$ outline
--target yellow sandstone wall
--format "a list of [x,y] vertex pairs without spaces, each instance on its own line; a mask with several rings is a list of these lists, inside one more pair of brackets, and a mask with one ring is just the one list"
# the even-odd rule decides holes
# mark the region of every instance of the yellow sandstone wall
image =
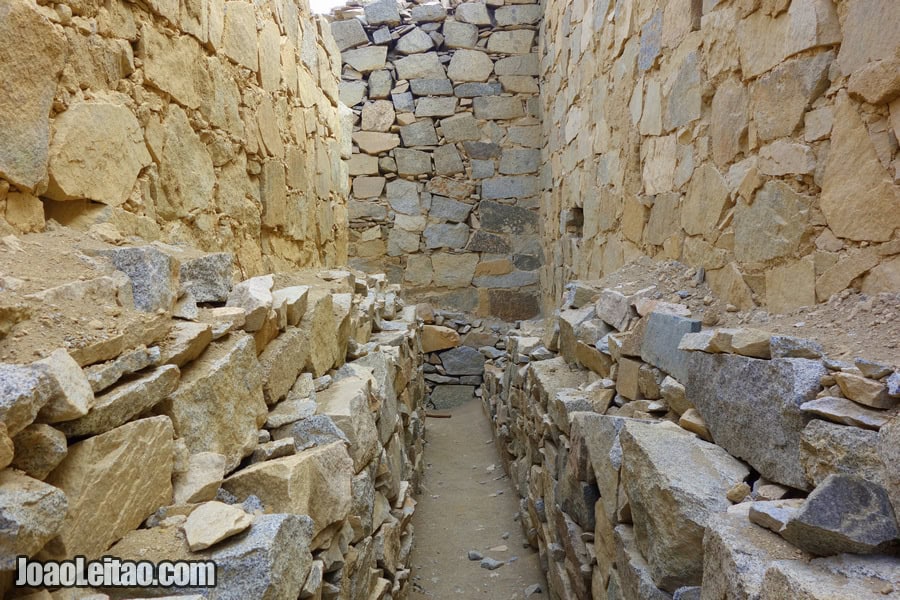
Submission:
[[605,275],[639,255],[679,260],[704,269],[711,288],[741,310],[763,305],[775,313],[825,300],[850,286],[867,293],[900,290],[900,164],[897,153],[900,119],[900,4],[894,0],[626,0],[547,0],[541,38],[543,127],[545,138],[542,220],[546,260],[542,279],[545,310],[553,306],[567,280]]
[[347,173],[342,157],[337,83],[341,58],[325,21],[312,17],[306,0],[182,0],[149,0],[141,4],[115,0],[68,0],[62,3],[0,0],[0,217],[2,233],[40,231],[50,218],[111,242],[131,236],[233,253],[242,276],[306,265],[332,265],[346,262],[347,230]]

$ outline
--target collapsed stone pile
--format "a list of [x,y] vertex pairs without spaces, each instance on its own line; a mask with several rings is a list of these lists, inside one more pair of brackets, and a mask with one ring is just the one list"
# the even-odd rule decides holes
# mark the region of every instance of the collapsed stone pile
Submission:
[[[71,335],[67,347],[42,347],[40,360],[0,364],[0,565],[5,593],[17,554],[46,560],[113,555],[123,559],[161,561],[213,559],[218,563],[218,588],[177,591],[217,598],[403,598],[407,592],[415,491],[423,468],[424,390],[415,308],[403,306],[383,275],[365,276],[346,271],[275,273],[232,284],[233,258],[228,254],[184,253],[173,247],[156,244],[137,247],[105,247],[75,256],[97,269],[87,276],[40,291],[45,316],[53,317],[60,305],[87,296],[96,300],[89,310],[112,319],[118,312],[139,307],[146,317],[145,327],[97,340]],[[26,313],[4,314],[7,335],[0,346],[22,345],[41,331]],[[166,589],[98,589],[114,599],[159,596]],[[2,277],[3,289],[28,289],[41,277]],[[109,287],[113,279],[119,294],[89,294]],[[43,591],[36,598],[70,597]]]
[[536,28],[543,10],[530,0],[509,5],[483,2],[406,4],[383,0],[362,7],[337,9],[331,27],[343,61],[340,99],[350,108],[344,127],[354,144],[349,166],[353,185],[349,204],[351,265],[386,272],[392,281],[403,282],[406,297],[509,320],[534,317],[538,312],[537,283],[543,255],[538,238],[539,173],[542,142],[537,100],[539,67]]
[[580,280],[570,285],[556,320],[545,330],[530,323],[506,338],[509,361],[506,368],[487,366],[483,397],[507,470],[521,496],[521,519],[530,543],[540,551],[552,598],[702,599],[877,598],[899,594],[897,550],[900,503],[900,374],[895,367],[859,358],[852,364],[827,358],[816,342],[750,329],[704,329],[684,305],[661,298],[655,287],[610,289]]

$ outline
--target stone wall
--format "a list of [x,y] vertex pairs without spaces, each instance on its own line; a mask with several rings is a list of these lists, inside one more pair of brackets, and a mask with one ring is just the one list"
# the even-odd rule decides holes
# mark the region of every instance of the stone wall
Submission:
[[[4,335],[0,342],[0,522],[0,596],[20,596],[29,590],[10,590],[14,557],[24,555],[44,560],[111,555],[127,560],[216,560],[216,589],[102,589],[97,598],[140,598],[171,594],[220,598],[405,598],[408,592],[414,498],[424,466],[424,387],[420,342],[414,307],[404,307],[383,275],[367,276],[346,271],[307,271],[258,276],[232,286],[231,255],[195,253],[180,256],[167,246],[113,247],[71,243],[68,254],[93,267],[74,280],[60,280],[59,273],[22,280],[20,270],[4,264],[3,287],[19,301],[15,320],[4,310]],[[45,233],[20,241],[20,260],[50,244]],[[102,314],[118,333],[110,333],[100,322],[75,317],[81,328],[58,321],[75,310],[86,316]],[[59,342],[41,331],[40,319],[54,318],[65,337]],[[188,295],[204,300],[200,307],[175,301]],[[30,597],[71,598],[64,590]]]
[[483,398],[506,469],[521,497],[521,523],[531,545],[539,550],[553,599],[615,598],[619,600],[837,598],[898,594],[896,546],[900,532],[900,468],[896,459],[900,441],[900,373],[895,367],[858,357],[851,363],[826,358],[823,348],[813,341],[746,328],[703,329],[686,305],[658,301],[651,288],[635,293],[575,281],[567,291],[557,322],[546,330],[530,325],[506,338],[507,363],[486,366]]
[[306,1],[276,0],[252,3],[241,0],[152,1],[137,4],[120,0],[80,0],[61,3],[2,0],[0,15],[0,194],[0,224],[6,233],[41,231],[49,218],[115,241],[134,236],[215,251],[232,251],[243,277],[307,265],[335,265],[346,263],[346,170],[341,145],[337,82],[341,62],[325,21],[312,17]]
[[719,295],[741,310],[761,305],[776,313],[820,302],[850,286],[871,293],[900,289],[900,166],[897,156],[900,127],[900,26],[900,4],[892,0],[770,0],[584,1],[548,0],[541,29],[541,99],[546,146],[544,192],[541,205],[546,259],[545,308],[555,305],[566,281],[609,274],[638,255],[676,259],[705,270],[709,283]]
[[543,260],[538,233],[539,177],[541,143],[536,28],[542,9],[531,0],[508,5],[467,1],[448,9],[440,4],[411,5],[385,0],[360,8],[338,9],[331,26],[344,62],[340,96],[352,110],[354,152],[350,162],[352,189],[349,205],[351,265],[386,272],[393,282],[403,283],[405,296],[460,311],[476,312],[512,320],[534,316],[538,310],[539,267]]

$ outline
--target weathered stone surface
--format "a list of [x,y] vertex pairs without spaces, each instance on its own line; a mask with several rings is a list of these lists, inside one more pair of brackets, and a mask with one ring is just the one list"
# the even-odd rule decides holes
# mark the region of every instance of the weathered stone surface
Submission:
[[844,398],[826,396],[805,402],[801,406],[801,410],[824,418],[837,423],[869,429],[878,430],[890,420],[891,416],[883,411],[869,409]]
[[185,538],[191,551],[194,552],[208,548],[247,529],[253,521],[253,517],[245,512],[242,508],[225,504],[220,502],[213,501],[200,504],[191,512],[183,526]]
[[880,486],[855,475],[831,474],[809,496],[803,505],[780,533],[783,537],[796,546],[815,555],[832,555],[847,552],[859,554],[875,553],[886,549],[900,534],[895,516],[886,491]]
[[443,33],[445,40],[445,45],[449,48],[453,49],[462,48],[474,48],[478,40],[478,29],[475,25],[454,21],[446,21],[443,26]]
[[354,464],[354,472],[359,472],[376,456],[378,448],[378,437],[374,416],[370,407],[373,403],[371,398],[372,394],[372,377],[367,375],[350,377],[337,381],[330,387],[316,396],[317,414],[329,416],[346,436],[350,443],[349,452]]
[[[154,152],[158,155],[160,182],[165,193],[164,201],[157,207],[157,211],[167,218],[186,217],[193,211],[202,211],[208,206],[212,199],[216,176],[213,163],[205,144],[193,129],[186,113],[181,107],[170,105],[165,119],[162,124],[163,132],[162,148]],[[237,0],[235,4],[247,4]]]
[[865,66],[867,62],[880,59],[891,58],[892,50],[900,41],[900,37],[894,25],[900,17],[900,12],[895,4],[887,0],[879,0],[869,3],[856,0],[849,3],[846,18],[842,23],[843,38],[837,60],[843,74],[850,75]]
[[79,554],[98,556],[129,531],[136,528],[159,507],[170,503],[172,498],[173,442],[174,432],[170,418],[160,416],[135,421],[72,445],[65,459],[49,476],[46,481],[64,492],[69,506],[65,521],[58,535],[46,545],[40,555],[44,559],[61,559]]
[[310,350],[307,341],[307,332],[300,328],[290,327],[269,344],[259,357],[259,364],[263,381],[263,392],[266,403],[272,405],[283,399],[294,384],[307,361]]
[[401,175],[415,176],[429,174],[433,171],[431,154],[419,150],[400,148],[394,150],[394,155],[397,162],[397,172]]
[[900,510],[900,461],[897,460],[900,456],[900,418],[895,417],[880,429],[877,449],[879,457],[885,468],[884,485],[887,490],[896,515]]
[[24,472],[29,476],[42,481],[63,459],[67,453],[67,445],[65,435],[53,427],[43,424],[32,424],[19,433],[11,441],[6,435],[4,426],[0,427],[1,432],[0,439],[0,462],[4,468],[8,465]]
[[418,27],[414,27],[410,32],[406,34],[398,40],[395,49],[401,54],[411,54],[425,52],[434,48],[434,42],[430,36]]
[[479,205],[482,229],[490,232],[519,234],[537,232],[538,214],[528,209],[506,205],[490,201],[482,201]]
[[705,526],[716,512],[723,512],[730,504],[726,497],[728,489],[748,476],[748,469],[717,446],[700,440],[676,426],[665,423],[657,425],[631,421],[626,423],[620,437],[623,455],[622,481],[630,499],[638,548],[647,559],[654,582],[662,589],[671,592],[684,585],[694,585],[700,582],[703,566],[702,540]]
[[385,100],[376,100],[371,102],[367,102],[362,109],[362,117],[361,126],[364,131],[387,132],[393,124],[395,119],[395,111],[392,102]]
[[442,364],[448,375],[456,376],[461,375],[482,375],[484,371],[485,356],[477,350],[468,346],[462,346],[439,353]]
[[456,331],[448,327],[433,325],[424,325],[422,330],[421,343],[423,352],[428,353],[456,347],[460,344],[460,336]]
[[688,359],[685,386],[687,396],[694,402],[717,444],[736,457],[744,459],[767,479],[801,489],[807,489],[808,485],[800,463],[800,435],[809,418],[800,408],[803,403],[812,400],[820,389],[819,379],[827,372],[820,362],[804,359],[784,359],[762,360],[733,355],[691,352]]
[[108,257],[117,270],[125,272],[131,282],[135,306],[140,310],[147,312],[154,312],[158,310],[171,311],[179,294],[178,274],[178,262],[169,255],[152,246],[142,246],[130,248],[116,248],[100,251],[99,255]]
[[811,421],[802,432],[800,452],[800,458],[811,486],[817,486],[829,475],[834,473],[853,474],[880,484],[886,484],[886,468],[878,452],[879,433],[865,429],[834,424],[817,419]]
[[187,504],[208,501],[214,499],[225,475],[226,459],[224,455],[212,452],[200,452],[195,454],[191,454],[185,471],[176,473],[173,479],[174,497],[174,504]]
[[263,396],[261,375],[253,338],[243,334],[231,334],[220,341],[213,342],[202,356],[184,368],[178,388],[156,408],[157,412],[168,415],[171,419],[178,437],[184,440],[191,453],[212,452],[223,454],[227,458],[226,469],[230,471],[256,446],[256,431],[264,423],[267,412]]
[[495,74],[499,76],[506,75],[519,75],[538,76],[540,73],[540,63],[537,53],[524,54],[526,55],[514,56],[500,59],[495,64]]
[[179,276],[182,289],[190,293],[197,302],[225,302],[228,298],[232,288],[232,274],[234,259],[232,253],[208,253],[196,258],[184,258],[180,260],[180,267]]
[[11,469],[4,469],[0,474],[0,517],[4,523],[0,532],[0,568],[6,571],[14,570],[16,557],[21,555],[32,556],[42,548],[44,544],[58,533],[63,525],[68,506],[66,494],[56,487],[41,482]]
[[32,191],[46,183],[50,132],[49,117],[59,77],[65,64],[67,51],[66,37],[34,5],[10,2],[4,5],[4,17],[0,24],[0,81],[6,82],[0,95],[0,128],[4,133],[4,140],[0,147],[0,176],[26,191]]
[[439,22],[444,20],[447,15],[447,11],[441,4],[434,3],[413,6],[410,12],[410,18],[415,22]]
[[453,89],[452,82],[448,79],[415,79],[410,81],[410,88],[415,96],[427,96],[431,95],[442,96],[448,96],[453,94]]
[[246,315],[244,329],[249,332],[255,332],[262,328],[268,316],[273,304],[272,289],[274,281],[271,275],[265,275],[252,278],[241,282],[234,286],[228,298],[226,306],[244,308]]
[[313,519],[313,537],[334,523],[340,522],[347,517],[351,504],[350,486],[354,468],[343,443],[334,443],[309,449],[292,456],[259,463],[237,472],[226,480],[222,487],[242,501],[251,495],[257,496],[266,508],[275,512],[308,515]]
[[38,414],[38,420],[47,423],[54,423],[74,419],[86,414],[94,399],[93,391],[82,369],[65,349],[57,349],[47,357],[32,363],[49,375],[54,391],[49,401],[43,406]]
[[430,396],[430,401],[436,409],[447,409],[457,407],[462,405],[474,398],[474,393],[475,387],[468,385],[436,385]]
[[97,397],[90,410],[85,416],[58,424],[58,428],[68,437],[77,437],[101,434],[121,426],[143,413],[152,409],[176,389],[179,378],[179,369],[173,365],[164,365],[144,376],[116,387],[101,396]]
[[388,25],[397,25],[401,22],[397,3],[393,0],[380,0],[369,4],[365,5],[365,17],[368,25],[372,26],[385,24]]
[[487,49],[490,52],[509,54],[526,54],[530,53],[535,36],[535,32],[527,29],[520,29],[507,31],[499,30],[495,30],[488,39]]
[[475,97],[473,103],[475,117],[479,119],[496,120],[502,120],[513,119],[525,116],[522,100],[516,97],[499,96]]
[[614,528],[616,556],[616,572],[618,576],[618,591],[625,600],[671,600],[672,596],[656,587],[650,573],[649,566],[638,548],[633,527],[626,525],[620,525]]
[[57,117],[53,125],[54,134],[50,148],[49,169],[50,181],[46,196],[59,201],[86,198],[113,206],[121,205],[129,196],[140,171],[152,162],[146,147],[140,125],[130,110],[123,106],[107,102],[81,102],[74,105]]
[[416,117],[435,117],[452,116],[455,112],[458,99],[454,97],[429,97],[416,100],[416,109],[415,113]]
[[387,47],[383,46],[371,46],[367,47],[343,51],[341,55],[344,63],[349,65],[362,73],[367,73],[379,70],[384,68],[386,63]]
[[700,598],[726,598],[745,600],[759,598],[765,573],[771,562],[778,560],[808,560],[808,555],[790,544],[774,533],[755,525],[748,520],[749,502],[731,508],[726,512],[712,516],[708,522],[703,542],[704,565],[703,570],[703,590]]
[[893,398],[888,395],[886,385],[877,381],[849,373],[835,372],[834,377],[844,396],[862,405],[874,408],[885,409],[892,408],[899,403],[898,399]]
[[166,337],[159,345],[158,362],[180,367],[196,359],[207,347],[213,338],[213,330],[211,326],[205,323],[175,322]]
[[308,303],[309,286],[293,286],[285,288],[279,289],[273,292],[273,308],[279,316],[279,327],[284,330],[288,327],[293,327],[298,325],[306,311]]
[[224,19],[224,24],[222,36],[222,48],[224,54],[235,62],[253,71],[258,70],[258,42],[256,21],[252,4],[239,0],[229,0],[225,2]]
[[14,436],[34,421],[39,412],[53,396],[54,390],[53,381],[44,368],[32,366],[5,364],[0,364],[0,419],[5,425],[9,435]]
[[457,97],[464,98],[471,98],[485,96],[500,95],[503,90],[502,85],[496,82],[489,82],[487,83],[466,83],[458,85],[454,88],[454,93]]
[[830,229],[839,237],[859,241],[886,241],[900,224],[900,193],[879,160],[865,125],[853,103],[845,93],[839,93],[835,105],[835,123],[831,138],[831,148],[824,170],[820,205]]
[[810,198],[798,194],[782,182],[770,181],[758,191],[752,204],[738,202],[734,216],[735,242],[735,255],[741,262],[761,262],[791,255],[797,252],[808,227],[807,218]]
[[826,52],[810,57],[793,59],[786,61],[755,81],[751,89],[753,118],[760,140],[766,141],[792,135],[803,120],[803,115],[807,108],[828,86],[828,68],[834,57],[833,53]]
[[762,590],[762,598],[769,599],[779,598],[828,599],[858,598],[869,600],[877,600],[896,589],[896,559],[888,556],[858,556],[844,554],[836,557],[815,559],[811,561],[775,561],[766,572]]
[[493,63],[486,53],[476,50],[459,49],[455,52],[449,64],[447,74],[455,83],[468,82],[485,82],[493,72]]
[[466,23],[483,26],[487,25],[491,25],[491,20],[485,4],[474,2],[465,2],[456,7],[456,10],[454,15],[456,20]]
[[339,50],[342,51],[368,43],[369,39],[364,29],[360,20],[356,18],[331,22],[331,31]]
[[524,4],[522,5],[505,6],[498,8],[495,12],[495,18],[498,26],[533,25],[538,23],[543,16],[543,12],[538,4]]
[[661,312],[653,312],[647,317],[647,323],[640,350],[641,358],[646,362],[653,365],[670,374],[679,381],[687,381],[688,375],[688,354],[678,349],[679,341],[684,334],[700,331],[701,325],[699,321]]
[[397,70],[397,75],[398,79],[418,79],[422,78],[441,79],[446,78],[446,73],[444,68],[435,52],[428,52],[420,54],[412,55],[396,60],[394,64]]
[[457,223],[455,224],[433,224],[428,226],[425,230],[423,235],[427,248],[461,248],[465,246],[469,236],[469,227],[463,223]]

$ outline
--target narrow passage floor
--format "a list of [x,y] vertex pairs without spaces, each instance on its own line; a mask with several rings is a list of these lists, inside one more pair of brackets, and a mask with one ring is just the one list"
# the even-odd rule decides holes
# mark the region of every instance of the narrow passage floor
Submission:
[[[538,584],[543,593],[529,596],[533,600],[547,598],[546,585],[540,566],[537,552],[528,547],[516,517],[519,508],[518,497],[503,469],[493,442],[489,424],[478,398],[449,411],[453,417],[446,419],[429,418],[427,422],[425,455],[427,469],[413,522],[415,527],[415,545],[411,560],[414,586],[411,595],[412,600],[468,598],[499,600],[525,599],[527,588]],[[482,568],[481,561],[468,559],[468,551],[476,551],[485,557],[505,563],[494,570]]]

